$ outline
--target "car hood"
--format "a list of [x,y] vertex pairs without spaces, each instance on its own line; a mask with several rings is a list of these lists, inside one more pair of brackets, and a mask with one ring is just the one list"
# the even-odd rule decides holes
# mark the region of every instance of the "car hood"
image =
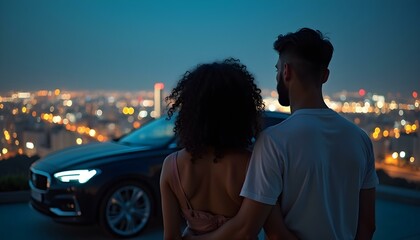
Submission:
[[93,143],[77,146],[71,147],[56,151],[35,162],[32,166],[33,168],[50,172],[59,169],[64,169],[69,166],[81,164],[91,161],[97,160],[98,158],[111,157],[114,155],[127,153],[145,150],[150,149],[150,147],[142,146],[131,146],[120,144],[116,142],[105,142],[101,143]]

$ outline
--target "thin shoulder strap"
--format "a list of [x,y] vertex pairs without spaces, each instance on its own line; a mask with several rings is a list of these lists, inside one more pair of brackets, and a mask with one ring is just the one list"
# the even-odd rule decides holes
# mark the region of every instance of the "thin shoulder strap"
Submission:
[[173,162],[173,167],[175,179],[177,183],[179,189],[180,189],[185,201],[187,205],[188,209],[193,209],[188,199],[182,186],[179,174],[178,166],[177,162],[178,152],[176,152],[176,154],[175,158]]

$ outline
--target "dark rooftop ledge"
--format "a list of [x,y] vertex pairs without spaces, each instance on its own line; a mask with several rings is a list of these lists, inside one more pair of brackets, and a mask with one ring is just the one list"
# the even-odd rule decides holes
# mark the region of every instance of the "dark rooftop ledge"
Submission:
[[[382,185],[378,185],[376,189],[376,194],[377,198],[394,201],[403,203],[404,204],[409,204],[416,205],[420,206],[420,191],[413,190],[397,187]],[[5,203],[9,203],[28,202],[30,198],[30,191],[15,191],[11,192],[0,192],[0,204]]]
[[28,202],[30,199],[30,191],[13,191],[9,192],[0,192],[0,204],[7,203],[11,203]]
[[405,204],[409,204],[416,205],[420,206],[420,191],[413,190],[404,188],[390,186],[384,185],[378,185],[376,189],[376,194],[377,198],[383,199],[400,202]]

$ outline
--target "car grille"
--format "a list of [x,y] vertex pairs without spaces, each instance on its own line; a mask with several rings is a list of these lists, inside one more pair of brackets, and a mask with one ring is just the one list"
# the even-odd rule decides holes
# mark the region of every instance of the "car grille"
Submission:
[[48,189],[50,184],[50,178],[48,173],[46,173],[38,171],[32,169],[30,173],[30,182],[31,184],[35,189],[42,190],[44,191]]

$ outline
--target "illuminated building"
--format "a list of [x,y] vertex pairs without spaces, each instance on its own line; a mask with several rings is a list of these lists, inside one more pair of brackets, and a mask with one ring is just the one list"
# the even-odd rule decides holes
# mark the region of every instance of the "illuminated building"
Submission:
[[24,153],[28,156],[39,155],[43,150],[47,144],[48,140],[48,137],[43,130],[24,130],[23,133]]
[[51,152],[59,150],[68,147],[76,145],[77,134],[73,132],[68,131],[63,127],[58,127],[51,130],[50,135],[50,142],[48,151]]
[[162,93],[164,88],[164,84],[162,83],[155,83],[154,88],[154,116],[155,118],[159,118],[161,116],[162,112]]
[[411,163],[413,165],[419,168],[420,168],[420,139],[417,134],[417,136],[416,137],[413,146],[414,144],[413,156],[409,156],[409,160]]
[[[391,152],[395,152],[399,153],[404,152],[404,156],[399,156],[401,160],[402,160],[404,164],[408,164],[410,160],[411,156],[418,160],[418,156],[419,152],[418,153],[419,140],[417,134],[407,134],[403,133],[405,134],[401,134],[399,138],[395,138],[391,139],[390,148]],[[411,164],[418,165],[418,161],[415,161]]]

